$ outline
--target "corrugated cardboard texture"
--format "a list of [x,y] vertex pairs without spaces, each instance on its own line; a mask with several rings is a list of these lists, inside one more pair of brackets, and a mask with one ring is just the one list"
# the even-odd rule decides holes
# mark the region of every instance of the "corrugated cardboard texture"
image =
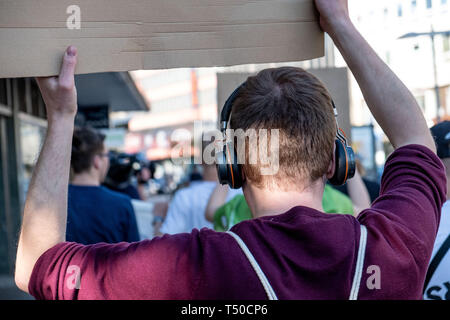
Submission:
[[[324,69],[311,69],[307,71],[316,76],[320,80],[321,80],[330,93],[337,107],[339,115],[338,118],[339,125],[344,131],[350,143],[351,140],[350,102],[349,72],[347,68],[326,68]],[[225,102],[231,93],[249,77],[253,75],[249,73],[217,73],[217,87],[218,113],[219,115]]]
[[[79,63],[76,73],[86,73],[110,71],[125,71],[141,69],[162,69],[178,67],[193,67],[226,66],[250,63],[298,61],[324,56],[324,36],[319,26],[317,14],[312,0],[94,0],[0,0],[0,77],[50,76],[59,72],[62,54],[68,45],[75,45],[79,50]],[[81,29],[67,29],[67,7],[77,4],[81,11]]]

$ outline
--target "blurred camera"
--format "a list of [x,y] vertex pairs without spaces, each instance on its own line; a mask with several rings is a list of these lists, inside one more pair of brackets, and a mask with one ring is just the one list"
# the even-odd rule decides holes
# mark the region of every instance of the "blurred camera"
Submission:
[[127,187],[131,182],[131,178],[139,173],[142,169],[145,164],[137,155],[133,155],[125,153],[121,153],[114,151],[109,152],[110,163],[110,167],[105,180],[104,184],[115,189],[122,189]]

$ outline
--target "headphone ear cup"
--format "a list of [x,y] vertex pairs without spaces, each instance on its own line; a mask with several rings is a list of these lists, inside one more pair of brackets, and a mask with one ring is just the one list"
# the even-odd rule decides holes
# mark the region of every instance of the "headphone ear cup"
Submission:
[[228,168],[227,170],[228,164],[227,166],[226,151],[225,153],[226,148],[224,146],[224,151],[217,152],[216,155],[216,166],[219,182],[219,183],[223,185],[228,184]]
[[238,189],[242,187],[243,183],[242,167],[238,162],[238,156],[233,144],[229,143],[228,145],[227,143],[227,154],[226,156],[227,160],[231,160],[228,164],[228,178],[229,176],[228,183],[231,189]]
[[347,181],[355,176],[356,168],[356,164],[355,155],[353,150],[352,147],[348,146],[346,146],[347,154],[348,172],[346,180]]
[[335,142],[336,147],[335,154],[335,171],[333,177],[329,181],[332,185],[339,186],[345,184],[348,178],[349,168],[348,166],[347,147],[342,140],[336,139]]
[[242,187],[244,178],[243,180],[242,168],[240,164],[238,164],[238,158],[233,145],[231,143],[227,143],[224,147],[223,152],[219,152],[217,156],[217,169],[219,181],[222,185],[228,184],[232,189],[238,189]]

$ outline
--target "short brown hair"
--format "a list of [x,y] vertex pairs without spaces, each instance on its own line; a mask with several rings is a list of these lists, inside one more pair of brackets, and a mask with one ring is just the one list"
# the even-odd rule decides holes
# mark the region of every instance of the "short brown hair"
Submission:
[[[333,111],[331,97],[324,85],[313,75],[300,68],[290,67],[283,67],[263,70],[255,76],[249,77],[237,96],[233,106],[230,125],[233,130],[264,129],[279,129],[279,170],[275,176],[275,181],[278,186],[287,189],[301,181],[308,182],[313,182],[325,175],[332,159],[335,139],[337,129]],[[261,174],[259,165],[250,164],[246,163],[242,166],[247,179],[258,186],[266,185],[265,180]]]
[[82,173],[89,170],[92,166],[92,163],[95,155],[102,153],[104,149],[104,142],[105,136],[99,132],[91,128],[85,127],[83,128],[75,128],[72,143],[71,165],[72,171],[76,174]]

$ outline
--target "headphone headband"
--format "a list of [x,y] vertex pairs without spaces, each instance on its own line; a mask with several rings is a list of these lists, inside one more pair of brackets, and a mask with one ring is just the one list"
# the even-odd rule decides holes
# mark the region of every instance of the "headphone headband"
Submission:
[[246,82],[244,82],[237,88],[236,88],[226,101],[223,108],[221,112],[221,119],[220,117],[221,125],[221,131],[223,132],[227,129],[228,123],[230,119],[231,114],[233,105],[236,98],[241,89],[242,88],[243,88]]

